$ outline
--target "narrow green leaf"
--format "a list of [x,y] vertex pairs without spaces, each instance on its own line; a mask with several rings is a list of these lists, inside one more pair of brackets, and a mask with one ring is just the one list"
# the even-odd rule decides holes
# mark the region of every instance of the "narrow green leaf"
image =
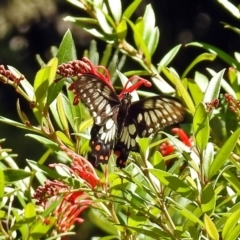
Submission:
[[54,81],[58,65],[58,60],[55,56],[55,58],[53,58],[48,62],[47,66],[51,67],[50,68],[49,76],[48,81],[49,81],[49,85]]
[[152,35],[155,28],[156,19],[155,18],[155,14],[151,5],[152,4],[148,4],[145,9],[145,11],[143,17],[144,26],[143,33],[143,39],[147,44],[151,36]]
[[217,56],[230,65],[238,69],[239,72],[240,68],[240,63],[235,60],[235,59],[225,52],[219,49],[218,48],[208,44],[197,42],[193,42],[185,45],[188,46],[194,46],[198,47],[203,48],[209,51],[210,53],[217,54]]
[[158,180],[171,189],[176,192],[185,197],[189,199],[193,199],[195,195],[192,189],[183,181],[177,177],[174,176],[167,172],[157,169],[149,169],[149,173],[150,171]]
[[201,101],[202,103],[203,97],[203,93],[200,88],[196,83],[196,82],[191,79],[188,79],[187,83],[189,91],[196,106],[200,104]]
[[201,103],[200,103],[197,108],[193,119],[193,132],[195,137],[196,145],[202,154],[208,142],[210,131],[210,129],[208,115],[206,112],[205,106]]
[[237,225],[237,226],[233,228],[231,232],[228,234],[226,238],[223,239],[225,240],[234,240],[239,239],[240,233],[240,224]]
[[153,55],[158,45],[159,41],[160,34],[159,29],[158,27],[155,27],[152,32],[152,33],[149,38],[147,42],[146,41],[147,45],[147,46],[151,56]]
[[227,160],[229,156],[233,150],[239,138],[240,134],[240,128],[238,128],[226,141],[222,147],[221,147],[216,156],[209,170],[209,179],[210,179],[214,176]]
[[59,149],[58,145],[54,142],[44,137],[34,134],[27,134],[24,136],[30,137],[38,141],[43,144],[43,145],[48,147],[54,151],[56,152],[60,150]]
[[[29,99],[33,101],[34,99],[34,90],[32,85],[30,84],[26,78],[24,78],[24,79],[20,81],[20,84],[23,88],[27,95],[28,95]],[[17,77],[20,77],[22,75],[18,70],[13,67],[8,65],[8,69]]]
[[229,11],[229,13],[230,13],[238,19],[240,18],[240,15],[239,8],[238,8],[232,3],[227,0],[218,0],[216,1],[223,5],[223,7]]
[[99,26],[100,26],[104,33],[109,35],[113,34],[113,27],[110,25],[106,16],[102,10],[102,9],[96,7],[95,10],[96,17],[98,21]]
[[50,68],[49,66],[41,69],[37,72],[34,82],[34,88],[36,100],[40,105],[44,104],[45,100],[47,96],[47,90],[49,85],[48,78],[49,80]]
[[223,175],[223,176],[227,181],[234,189],[237,193],[240,193],[240,184],[238,176],[234,173],[236,172],[233,172],[229,169],[228,169],[224,171],[222,175]]
[[232,213],[227,220],[224,226],[222,231],[222,235],[223,239],[226,239],[227,238],[229,234],[231,234],[232,231],[238,222],[240,217],[239,218],[240,214],[240,209],[238,209],[238,210]]
[[190,71],[199,63],[203,61],[213,61],[216,57],[216,55],[211,53],[203,53],[201,54],[194,59],[188,66],[187,68],[182,75],[181,78],[185,78]]
[[179,51],[182,45],[180,44],[176,46],[166,53],[164,57],[162,58],[158,64],[158,72],[160,73],[162,69],[162,67],[167,67],[169,64],[175,57]]
[[123,19],[125,17],[129,19],[130,19],[132,15],[135,11],[139,5],[142,1],[143,0],[133,0],[135,1],[131,1],[133,2],[127,7],[123,13],[123,17],[122,15]]
[[134,34],[134,39],[137,39],[137,42],[134,43],[137,45],[139,45],[138,51],[142,51],[145,56],[148,63],[150,64],[151,62],[151,57],[145,42],[144,41],[142,37],[141,33],[139,33],[137,28],[136,27],[129,19],[125,18],[124,18],[128,23],[132,29]]
[[203,166],[204,174],[207,179],[209,178],[209,170],[214,158],[214,148],[212,143],[210,142],[208,142],[206,147],[205,149],[203,161]]
[[2,199],[4,195],[4,191],[5,183],[4,173],[2,169],[0,169],[0,206],[2,203]]
[[204,221],[205,227],[207,232],[211,238],[211,239],[215,240],[219,240],[219,236],[218,231],[215,225],[208,215],[206,214],[204,214]]
[[163,172],[166,168],[166,165],[162,155],[161,156],[160,152],[156,151],[155,152],[153,156],[152,161],[153,166],[157,169],[163,170]]
[[193,101],[192,103],[192,98],[190,96],[188,92],[185,88],[181,80],[170,70],[169,71],[170,75],[172,79],[172,82],[175,84],[178,95],[179,96],[181,96],[185,103],[188,109],[193,116],[195,112],[195,107]]
[[108,0],[108,2],[110,9],[112,15],[114,19],[117,24],[119,23],[122,15],[122,5],[121,0]]
[[203,102],[205,103],[209,103],[213,101],[214,99],[218,99],[221,86],[221,83],[225,69],[216,74],[210,81],[208,85],[207,89],[204,96]]
[[208,183],[204,188],[201,195],[201,208],[203,213],[208,213],[206,214],[211,215],[214,211],[215,210],[216,198],[214,190],[211,183]]
[[63,129],[61,129],[61,130],[65,131],[69,129],[68,124],[68,123],[65,110],[63,106],[62,96],[60,93],[57,98],[57,109],[61,123],[62,123]]
[[6,183],[7,182],[12,182],[21,180],[31,176],[32,174],[33,173],[29,172],[19,169],[18,170],[14,169],[7,169],[3,170],[3,171]]
[[56,133],[59,138],[60,138],[63,143],[67,145],[67,146],[73,150],[75,149],[73,142],[72,143],[71,139],[68,138],[63,132],[59,131],[56,132]]
[[201,73],[197,71],[195,73],[194,80],[203,93],[205,92],[209,83],[208,78],[204,75]]

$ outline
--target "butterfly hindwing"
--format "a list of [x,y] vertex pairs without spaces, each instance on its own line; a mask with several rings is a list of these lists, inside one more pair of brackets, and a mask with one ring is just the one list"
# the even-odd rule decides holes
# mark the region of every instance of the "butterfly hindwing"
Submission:
[[166,97],[156,96],[137,101],[131,104],[125,121],[125,125],[122,131],[122,133],[114,149],[115,153],[117,156],[117,166],[121,168],[125,167],[128,156],[130,151],[139,151],[139,147],[136,138],[139,137],[148,137],[152,134],[157,132],[162,128],[173,124],[179,122],[183,120],[184,113],[184,109],[181,103],[180,103],[174,98],[170,97]]
[[167,126],[183,121],[185,111],[183,105],[179,102],[175,98],[167,96],[154,96],[156,97],[151,97],[132,103],[129,110],[128,118],[133,119],[138,133],[138,137],[148,137],[152,134]]

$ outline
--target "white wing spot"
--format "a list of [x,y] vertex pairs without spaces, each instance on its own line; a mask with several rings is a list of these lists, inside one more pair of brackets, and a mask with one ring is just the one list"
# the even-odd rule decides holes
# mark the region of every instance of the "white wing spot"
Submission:
[[106,107],[105,111],[107,115],[108,114],[111,112],[111,108],[109,104],[107,104]]
[[138,123],[140,123],[143,119],[143,115],[140,113],[139,112],[137,119]]
[[128,130],[131,135],[134,135],[136,131],[136,128],[134,124],[132,124],[128,126]]
[[95,120],[96,125],[97,124],[101,124],[101,117],[99,116],[97,116]]
[[114,124],[114,121],[112,119],[108,119],[110,120],[107,120],[105,127],[106,125],[106,129],[111,129]]
[[98,107],[99,110],[101,111],[105,106],[107,102],[105,98],[100,104]]
[[149,115],[146,111],[144,114],[145,121],[147,126],[149,126],[151,123]]
[[98,96],[100,97],[96,99],[95,104],[95,105],[99,105],[101,101],[102,102],[103,101],[103,97],[102,96]]
[[92,96],[92,98],[96,98],[100,95],[99,94],[98,92],[94,92]]

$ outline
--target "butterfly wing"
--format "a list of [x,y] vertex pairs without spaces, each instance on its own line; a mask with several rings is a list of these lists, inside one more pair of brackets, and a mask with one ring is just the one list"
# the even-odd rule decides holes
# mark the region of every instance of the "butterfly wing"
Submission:
[[107,120],[115,114],[117,110],[113,111],[120,105],[120,101],[114,90],[111,88],[103,81],[98,77],[94,75],[90,74],[82,74],[78,80],[73,83],[74,89],[79,95],[81,100],[87,107],[90,111],[91,115],[93,118],[95,124],[101,126],[105,124]]
[[74,89],[79,95],[81,100],[89,109],[94,121],[94,124],[91,130],[91,136],[90,143],[91,150],[88,155],[89,160],[95,167],[100,163],[107,163],[115,142],[115,138],[117,133],[117,119],[120,101],[113,89],[111,88],[104,82],[96,76],[91,74],[82,74],[78,80],[74,82]]
[[181,103],[177,101],[177,99],[170,97],[157,96],[155,97],[151,97],[132,103],[129,110],[122,133],[114,149],[115,153],[117,156],[117,166],[121,168],[125,167],[128,156],[130,151],[138,151],[139,149],[138,143],[136,141],[136,137],[148,137],[152,134],[157,132],[162,128],[182,121],[184,117],[185,110]]

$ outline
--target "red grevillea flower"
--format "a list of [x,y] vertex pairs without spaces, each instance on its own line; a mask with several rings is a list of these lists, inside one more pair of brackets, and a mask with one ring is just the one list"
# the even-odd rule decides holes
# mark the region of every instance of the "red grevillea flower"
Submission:
[[[192,142],[191,140],[183,130],[179,128],[173,128],[171,131],[176,134],[181,141],[187,146],[190,147],[192,146]],[[167,156],[173,154],[175,152],[175,148],[174,147],[171,143],[167,141],[167,142],[162,143],[159,148],[160,151],[163,156]]]
[[[81,190],[74,189],[70,186],[62,182],[57,180],[51,181],[47,180],[44,186],[40,186],[36,191],[33,197],[36,199],[36,204],[41,206],[46,210],[52,203],[60,200],[60,204],[54,211],[51,215],[56,218],[56,225],[59,232],[66,232],[76,223],[81,223],[85,220],[79,217],[83,210],[84,210],[92,205],[92,201],[88,194],[81,189]],[[78,179],[85,182],[86,188],[91,189],[95,188],[100,184],[100,180],[91,164],[84,158],[78,155],[64,146],[60,147],[65,151],[67,155],[71,157],[73,161],[70,167],[63,164],[51,164],[50,167],[61,167],[65,170],[68,171],[73,178]]]

